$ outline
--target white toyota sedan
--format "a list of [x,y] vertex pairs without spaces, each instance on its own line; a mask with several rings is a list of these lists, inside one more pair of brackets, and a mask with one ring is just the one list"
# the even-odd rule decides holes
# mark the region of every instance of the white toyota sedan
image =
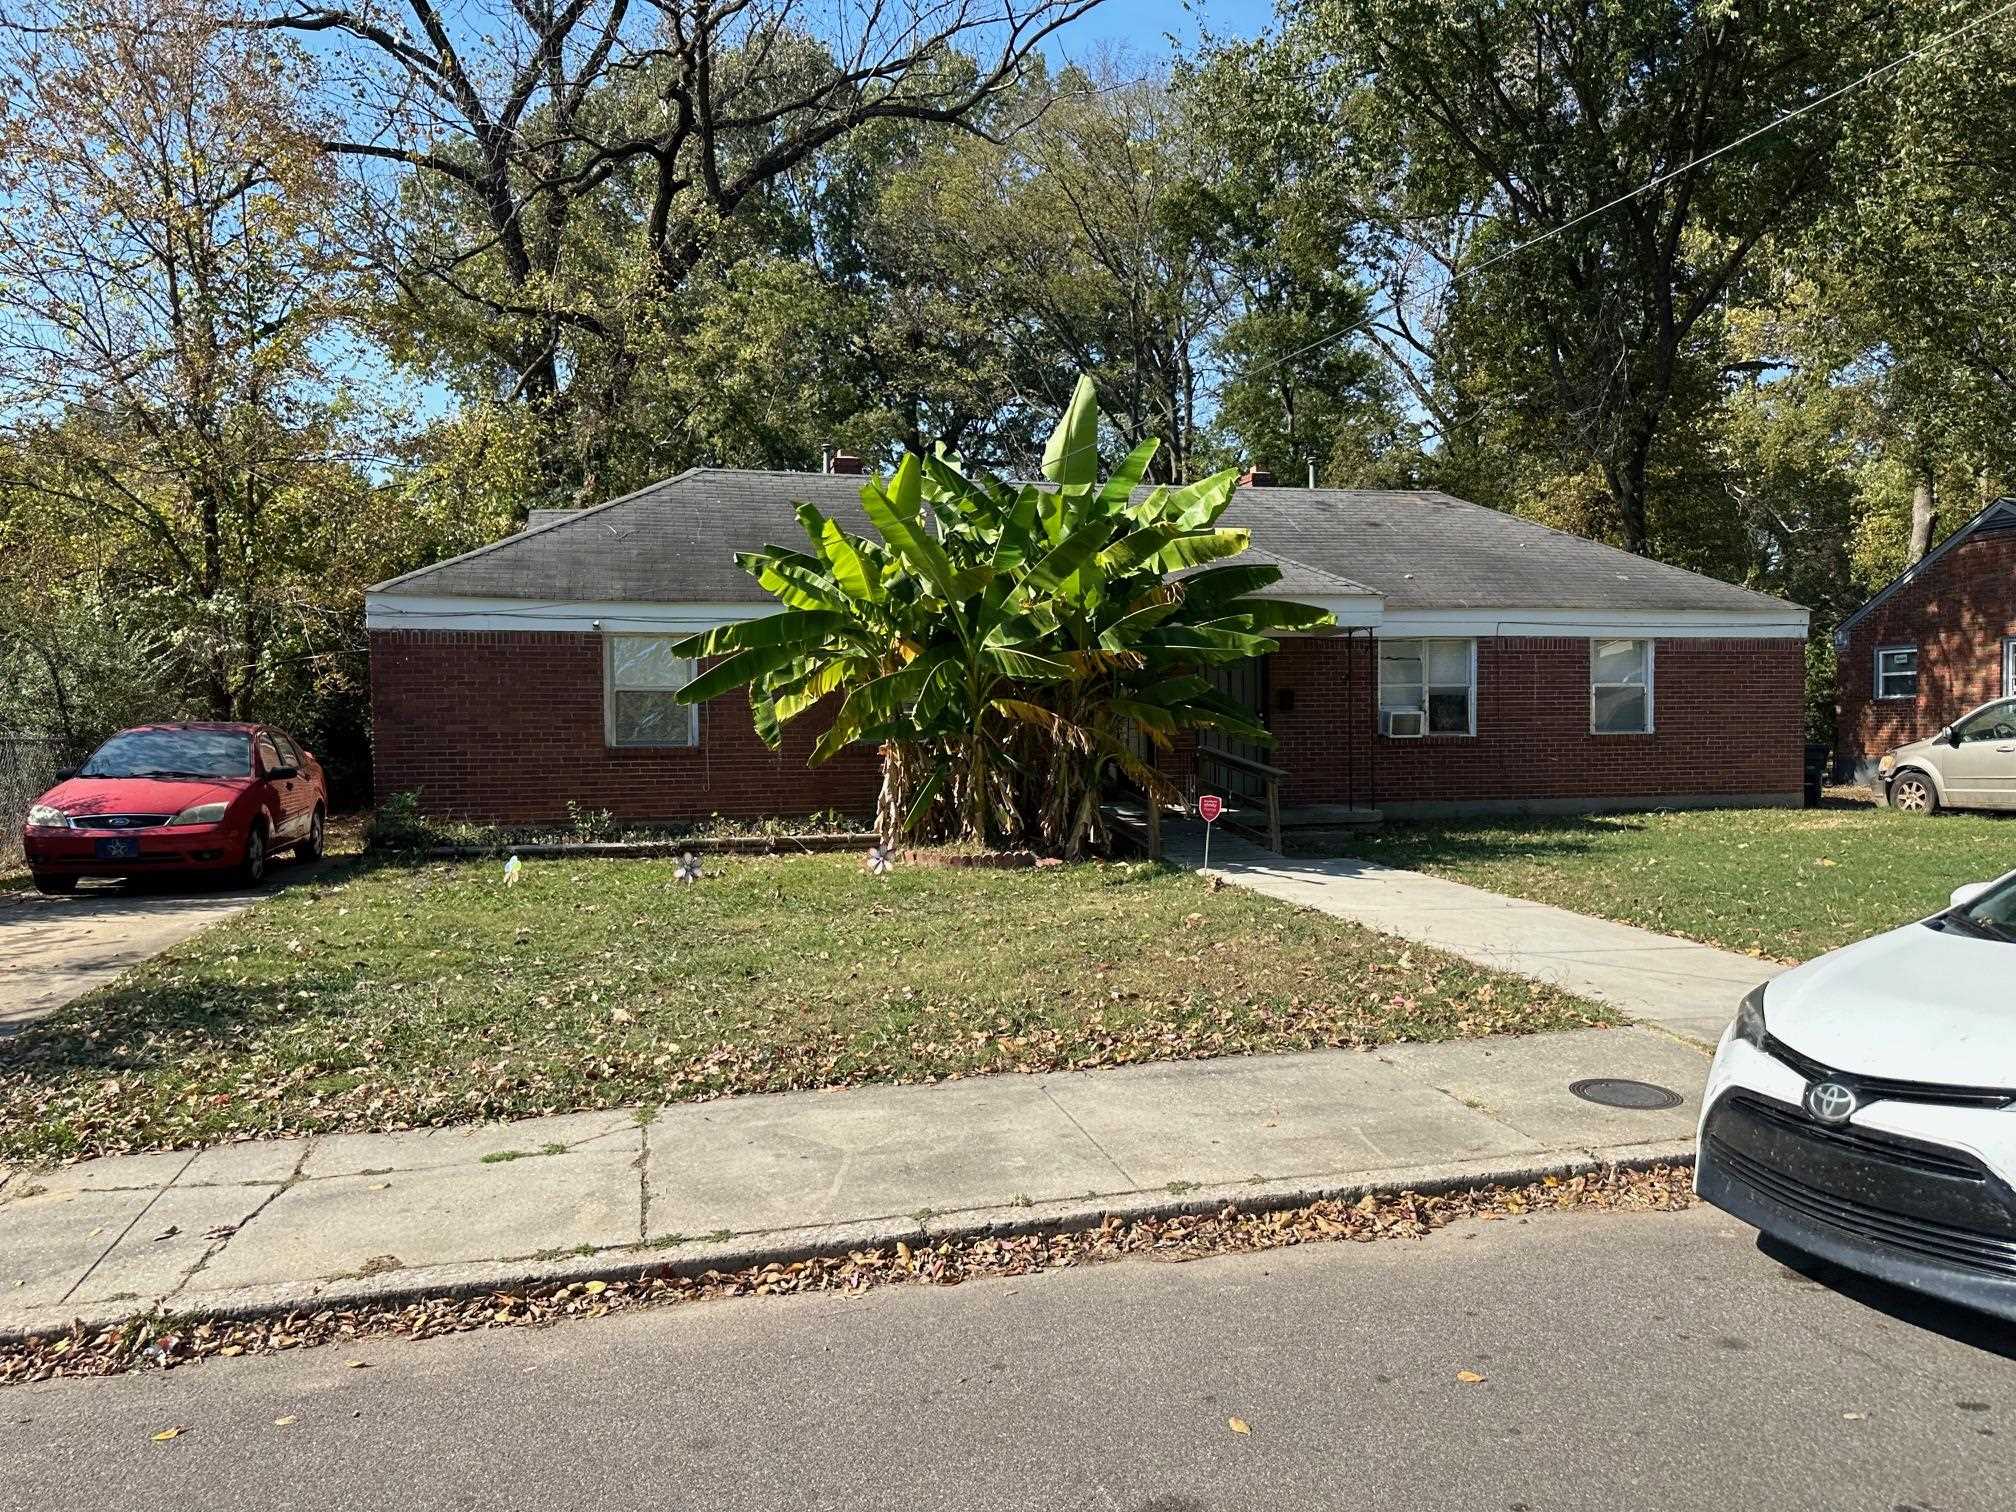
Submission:
[[1947,911],[1815,959],[1750,992],[1720,1044],[1703,1098],[1695,1187],[1702,1198],[1800,1250],[1930,1295],[2016,1319],[2016,872],[1996,882],[1957,888]]

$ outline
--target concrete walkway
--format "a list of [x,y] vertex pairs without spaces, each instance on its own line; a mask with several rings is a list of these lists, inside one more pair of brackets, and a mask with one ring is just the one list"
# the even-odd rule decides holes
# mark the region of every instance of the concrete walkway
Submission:
[[113,980],[129,968],[278,891],[319,874],[326,862],[305,863],[277,857],[266,882],[255,890],[152,877],[148,886],[90,881],[68,896],[44,896],[29,890],[0,891],[0,1038]]
[[[1286,859],[1221,829],[1211,840],[1212,872],[1273,898],[1333,915],[1488,966],[1555,984],[1701,1045],[1711,1047],[1725,1030],[1746,991],[1788,968],[1719,949],[1438,878],[1354,859]],[[1165,855],[1178,865],[1201,866],[1203,858],[1202,824],[1165,824]]]
[[[1185,1062],[1047,1076],[991,1076],[931,1086],[743,1097],[643,1113],[621,1110],[462,1129],[245,1143],[206,1151],[140,1155],[0,1176],[0,1336],[55,1327],[77,1316],[105,1323],[154,1306],[177,1313],[235,1312],[500,1286],[669,1261],[699,1269],[855,1247],[1241,1202],[1281,1204],[1384,1187],[1508,1179],[1620,1160],[1687,1153],[1706,1065],[1698,1052],[1650,1030],[1626,1029]],[[1603,1076],[1653,1080],[1682,1095],[1680,1106],[1661,1112],[1610,1110],[1571,1096],[1569,1082]]]

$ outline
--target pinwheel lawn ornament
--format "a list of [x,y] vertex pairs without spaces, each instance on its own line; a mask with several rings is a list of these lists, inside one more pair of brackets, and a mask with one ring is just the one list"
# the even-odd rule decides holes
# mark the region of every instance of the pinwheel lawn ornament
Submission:
[[675,873],[678,881],[689,886],[698,882],[701,875],[700,861],[694,853],[687,851],[680,856]]
[[865,865],[868,872],[875,876],[886,876],[894,865],[894,853],[892,848],[877,843],[870,848],[866,858]]
[[522,870],[522,860],[514,853],[507,860],[504,867],[504,882],[507,887],[516,886]]

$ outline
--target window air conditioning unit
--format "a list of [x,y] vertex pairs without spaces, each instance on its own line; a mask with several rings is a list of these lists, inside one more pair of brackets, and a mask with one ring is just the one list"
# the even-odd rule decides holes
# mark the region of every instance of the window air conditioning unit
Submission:
[[1416,711],[1385,711],[1385,733],[1389,738],[1419,738],[1425,734],[1425,712]]

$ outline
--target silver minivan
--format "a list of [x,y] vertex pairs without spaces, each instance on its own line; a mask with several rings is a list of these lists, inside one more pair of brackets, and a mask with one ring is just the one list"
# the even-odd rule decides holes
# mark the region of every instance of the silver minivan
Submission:
[[1979,707],[1930,738],[1902,746],[1881,759],[1875,785],[1877,797],[1903,812],[1928,815],[1943,807],[1990,810],[2016,810],[2016,698],[2004,698]]

